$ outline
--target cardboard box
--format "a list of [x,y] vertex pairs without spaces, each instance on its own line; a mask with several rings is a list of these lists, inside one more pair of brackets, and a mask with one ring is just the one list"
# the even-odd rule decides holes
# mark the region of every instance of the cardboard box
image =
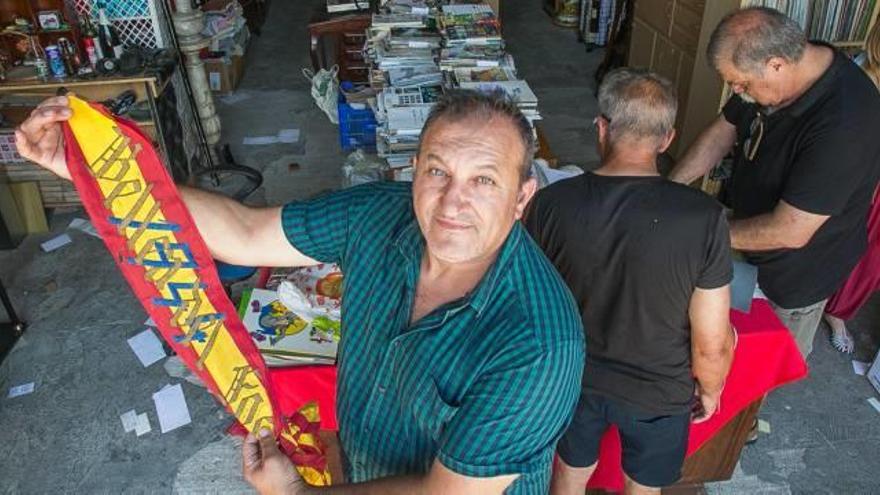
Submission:
[[221,93],[230,93],[236,89],[243,75],[244,65],[244,60],[242,56],[236,55],[232,55],[234,56],[215,59],[208,59],[204,60],[205,69],[210,89],[214,92]]

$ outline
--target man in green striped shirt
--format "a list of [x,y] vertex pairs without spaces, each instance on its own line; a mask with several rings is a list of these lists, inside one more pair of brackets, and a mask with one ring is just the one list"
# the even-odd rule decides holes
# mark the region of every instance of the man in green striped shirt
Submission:
[[[275,208],[250,208],[223,197],[183,187],[181,193],[214,257],[225,262],[254,266],[303,266],[324,262],[338,262],[345,272],[341,338],[338,360],[337,416],[346,481],[331,487],[307,487],[267,431],[245,440],[243,469],[245,477],[262,493],[346,493],[532,494],[547,493],[555,444],[570,421],[578,395],[585,356],[580,316],[566,285],[518,222],[537,185],[527,174],[534,148],[530,125],[511,101],[471,92],[453,92],[436,106],[424,128],[413,183],[374,183]],[[24,126],[23,154],[53,170],[65,172],[63,157],[54,156],[49,138],[61,139],[53,127],[68,114],[61,100],[43,106]]]

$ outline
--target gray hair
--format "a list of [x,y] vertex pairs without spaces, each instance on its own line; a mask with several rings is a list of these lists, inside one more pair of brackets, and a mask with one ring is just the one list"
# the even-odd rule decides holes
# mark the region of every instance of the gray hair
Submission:
[[[422,130],[422,138],[427,135],[429,129],[442,119],[448,122],[457,122],[475,118],[487,121],[494,117],[506,118],[515,128],[524,148],[524,155],[520,164],[520,180],[526,180],[530,175],[531,166],[536,147],[531,124],[519,109],[514,101],[501,90],[489,92],[482,92],[473,90],[453,89],[447,91],[431,110]],[[418,152],[420,153],[422,143],[420,139]]]
[[671,82],[661,76],[644,69],[624,67],[613,70],[604,77],[599,88],[598,103],[600,113],[609,123],[609,141],[613,142],[625,136],[639,140],[645,138],[662,140],[666,138],[674,129],[678,103],[675,89]]
[[749,7],[729,14],[722,19],[711,35],[707,49],[707,56],[716,71],[723,57],[730,61],[737,70],[753,74],[762,74],[765,64],[770,58],[777,57],[793,63],[801,61],[808,39],[798,23],[775,9],[764,7]]

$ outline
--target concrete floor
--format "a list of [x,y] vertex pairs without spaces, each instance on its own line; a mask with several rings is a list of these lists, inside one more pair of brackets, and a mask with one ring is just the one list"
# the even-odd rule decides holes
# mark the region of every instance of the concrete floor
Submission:
[[[17,250],[0,252],[0,274],[29,329],[0,368],[0,493],[251,493],[240,477],[238,443],[223,433],[231,418],[199,387],[169,376],[159,363],[142,369],[125,340],[140,331],[145,315],[98,239],[70,230],[73,243],[53,253],[40,252],[39,243],[64,231],[70,220],[83,212],[55,212],[51,234],[29,237]],[[852,374],[850,358],[837,353],[828,345],[823,327],[810,360],[811,377],[771,394],[761,414],[773,431],[745,451],[733,481],[708,485],[711,493],[880,493],[880,415],[865,402],[874,393],[867,381]],[[223,136],[240,162],[260,169],[266,178],[265,187],[248,199],[254,203],[278,203],[338,187],[343,154],[338,149],[336,129],[311,102],[308,84],[299,71],[309,65],[305,27],[309,12],[324,0],[278,1],[273,2],[263,34],[252,41],[238,103],[217,102],[223,123]],[[588,54],[572,32],[553,27],[536,1],[505,1],[505,34],[522,76],[528,79],[539,96],[550,146],[563,162],[589,166],[596,161],[590,122],[595,113],[592,76],[602,52]],[[151,395],[167,383],[182,383],[194,423],[164,435],[160,434]],[[851,324],[858,341],[856,359],[870,360],[880,344],[880,303],[874,298]],[[244,136],[272,134],[283,128],[300,128],[303,138],[297,145],[242,146]],[[141,437],[123,431],[118,415],[130,409],[148,413],[153,431]],[[35,381],[35,393],[12,399],[5,398],[8,387]]]

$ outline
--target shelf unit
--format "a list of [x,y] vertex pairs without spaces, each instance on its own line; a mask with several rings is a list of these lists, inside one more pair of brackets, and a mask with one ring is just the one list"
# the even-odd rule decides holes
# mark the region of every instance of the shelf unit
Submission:
[[[80,35],[77,20],[63,0],[0,0],[0,29],[12,24],[16,17],[20,17],[29,21],[33,28],[33,33],[37,38],[43,48],[56,43],[59,38],[64,37],[69,39],[80,50]],[[39,26],[37,13],[43,11],[59,11],[67,27],[60,29],[43,30]],[[0,37],[0,46],[12,61],[20,60],[25,54],[18,51],[15,45],[25,38],[16,35],[3,33]]]
[[[159,81],[155,76],[141,75],[129,77],[108,77],[89,80],[29,81],[0,83],[0,112],[3,116],[5,124],[0,130],[2,134],[10,134],[16,125],[26,119],[35,105],[46,98],[55,95],[58,88],[63,87],[90,101],[103,101],[114,97],[126,90],[134,91],[137,96],[137,101],[146,101],[150,102],[151,118],[136,123],[156,142],[163,157],[168,157],[165,147],[166,136],[163,130],[156,101],[164,94],[170,80]],[[50,172],[24,160],[13,162],[0,162],[0,182],[36,182],[38,186],[44,206],[48,208],[77,205],[81,201],[71,182],[59,178]]]

